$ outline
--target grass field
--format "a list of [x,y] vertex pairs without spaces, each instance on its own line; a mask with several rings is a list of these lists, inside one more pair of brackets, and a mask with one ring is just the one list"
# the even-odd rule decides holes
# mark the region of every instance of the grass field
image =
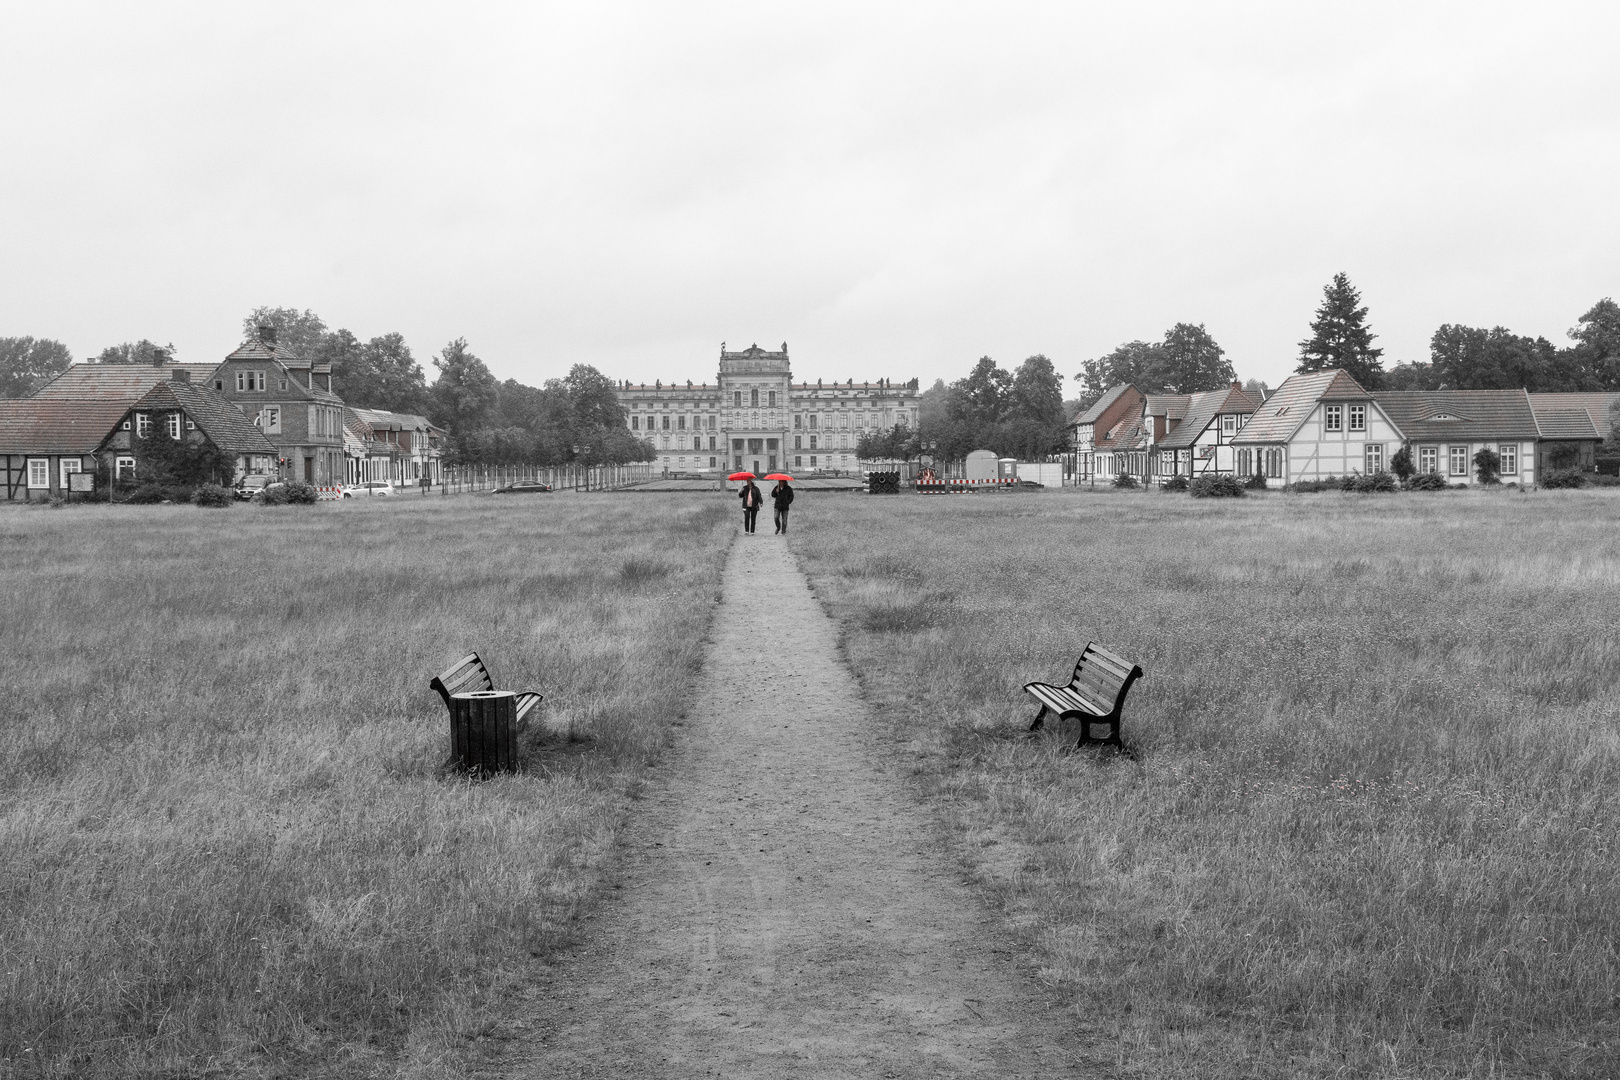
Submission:
[[[0,960],[0,1076],[402,1075],[453,1075],[525,969],[560,946],[596,883],[616,828],[679,710],[712,612],[732,516],[714,500],[562,494],[510,503],[471,498],[209,511],[186,507],[10,507],[0,510]],[[542,689],[546,730],[526,742],[527,772],[481,784],[435,776],[449,742],[443,706],[425,687],[432,673],[476,647],[505,687]]]
[[[1605,492],[1469,492],[1408,496],[1280,495],[1207,503],[1176,495],[1059,493],[844,499],[832,514],[797,513],[793,539],[820,596],[843,624],[848,657],[880,714],[891,718],[934,805],[958,825],[975,872],[1038,948],[1050,992],[1112,1048],[1127,1076],[1595,1077],[1620,1075],[1620,861],[1616,858],[1620,757],[1615,689],[1620,677],[1620,541],[1613,526],[1620,504]],[[1055,740],[1020,737],[1036,707],[1019,689],[1026,680],[1065,681],[1080,647],[1096,637],[1146,668],[1125,710],[1129,756],[1060,752]]]

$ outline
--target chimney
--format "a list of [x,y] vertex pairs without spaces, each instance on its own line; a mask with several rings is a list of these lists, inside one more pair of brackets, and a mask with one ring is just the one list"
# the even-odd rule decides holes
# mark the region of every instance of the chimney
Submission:
[[258,339],[261,343],[271,346],[275,346],[277,342],[277,331],[274,326],[261,324],[256,327]]
[[1234,379],[1231,383],[1231,387],[1233,390],[1242,391],[1243,387],[1242,383]]
[[186,370],[178,368],[171,372],[171,381],[175,383],[190,383],[190,372]]
[[154,367],[163,367],[169,361],[169,355],[167,350],[163,348],[154,348],[152,352],[152,357],[151,362]]

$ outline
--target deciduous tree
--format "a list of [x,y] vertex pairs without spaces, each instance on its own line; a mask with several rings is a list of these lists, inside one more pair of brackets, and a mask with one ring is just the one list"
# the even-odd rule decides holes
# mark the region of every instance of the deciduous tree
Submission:
[[106,347],[96,357],[92,362],[106,364],[132,364],[151,365],[154,361],[156,352],[161,348],[169,359],[173,359],[176,350],[172,343],[162,347],[148,339],[144,338],[134,343],[127,342]]
[[73,362],[68,348],[56,340],[25,337],[0,337],[0,397],[6,399],[27,397]]

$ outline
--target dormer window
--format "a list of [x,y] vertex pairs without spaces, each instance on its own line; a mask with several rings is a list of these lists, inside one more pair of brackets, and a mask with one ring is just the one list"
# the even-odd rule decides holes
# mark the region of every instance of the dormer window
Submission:
[[238,392],[263,392],[266,387],[266,373],[262,371],[252,371],[238,370],[236,374],[236,388]]
[[1341,431],[1343,420],[1343,407],[1338,405],[1326,405],[1324,409],[1324,430],[1329,431]]
[[149,415],[144,413],[135,414],[136,435],[143,438],[145,437],[151,425],[151,420]]
[[1349,431],[1366,431],[1366,407],[1362,405],[1349,405],[1348,409]]
[[166,418],[166,425],[168,434],[171,439],[178,440],[181,436],[181,426],[182,418],[180,413],[171,413]]

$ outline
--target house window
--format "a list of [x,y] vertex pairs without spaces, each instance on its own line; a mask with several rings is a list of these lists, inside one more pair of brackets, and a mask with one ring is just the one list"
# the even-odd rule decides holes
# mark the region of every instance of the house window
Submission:
[[1229,414],[1221,417],[1221,430],[1222,434],[1228,437],[1235,434],[1237,426],[1237,416]]
[[1421,446],[1418,452],[1418,472],[1426,474],[1435,474],[1438,470],[1438,448],[1434,446]]
[[285,377],[281,377],[278,381],[279,390],[285,392],[288,388],[288,379]]
[[1342,406],[1336,405],[1329,405],[1324,407],[1324,427],[1326,431],[1342,431]]
[[1500,471],[1504,474],[1516,474],[1518,470],[1518,444],[1501,444],[1498,449],[1500,460]]
[[1450,475],[1466,477],[1468,473],[1469,455],[1467,445],[1455,446],[1449,448]]
[[1366,431],[1366,407],[1362,405],[1350,405],[1348,409],[1349,431]]
[[262,371],[244,371],[238,370],[236,374],[237,390],[241,392],[261,392],[265,390],[266,384],[266,374]]
[[173,413],[166,416],[166,423],[168,434],[171,439],[178,440],[181,436],[181,414],[177,413]]
[[136,428],[136,433],[138,437],[145,437],[151,425],[151,420],[149,415],[142,413],[135,414]]
[[121,430],[127,431],[131,430],[131,422],[129,419],[125,419],[121,425]]
[[134,479],[136,466],[136,459],[132,456],[116,456],[115,461],[115,474],[118,479]]
[[1237,473],[1240,475],[1248,476],[1253,474],[1252,463],[1252,451],[1245,449],[1237,451]]
[[67,491],[70,487],[69,475],[83,472],[82,461],[77,458],[64,458],[59,461],[60,479],[60,488]]
[[[1369,475],[1383,471],[1383,454],[1384,448],[1382,444],[1369,444],[1365,446],[1364,454],[1365,458],[1365,471]],[[1352,410],[1352,422],[1355,417]]]
[[34,459],[30,458],[27,463],[27,488],[32,489],[47,489],[49,485],[49,460],[44,458]]
[[1264,450],[1265,466],[1265,475],[1269,478],[1281,478],[1283,474],[1283,450],[1276,448]]

